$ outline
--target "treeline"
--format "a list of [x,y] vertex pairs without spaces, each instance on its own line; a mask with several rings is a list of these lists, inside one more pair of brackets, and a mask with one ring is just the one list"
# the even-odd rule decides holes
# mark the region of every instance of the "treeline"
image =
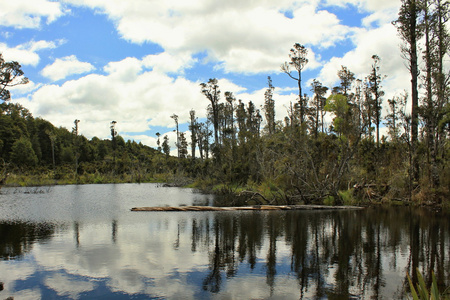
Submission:
[[74,126],[71,131],[62,127],[57,128],[44,119],[33,117],[29,110],[19,104],[4,102],[0,106],[0,158],[2,177],[6,177],[6,173],[15,174],[38,174],[43,177],[47,176],[49,181],[63,179],[75,182],[82,180],[93,182],[115,181],[122,176],[128,181],[141,181],[148,180],[156,173],[168,172],[176,162],[166,158],[155,149],[130,140],[126,141],[114,131],[115,121],[111,123],[112,138],[102,140],[96,137],[89,140],[78,132],[79,120],[74,120]]
[[[382,78],[379,67],[379,58],[375,55],[372,71],[364,80],[356,80],[354,74],[345,66],[338,72],[340,84],[332,88],[331,95],[324,97],[329,89],[315,79],[310,88],[313,93],[311,97],[304,95],[289,106],[288,114],[282,121],[276,119],[275,110],[274,88],[269,77],[263,108],[257,109],[252,101],[245,103],[229,92],[224,92],[225,101],[221,101],[222,96],[216,78],[201,85],[201,91],[210,102],[208,106],[208,119],[203,123],[192,117],[190,128],[192,135],[191,146],[195,144],[200,152],[196,160],[194,151],[193,160],[211,161],[206,174],[200,177],[215,184],[222,184],[223,192],[239,192],[244,187],[246,196],[252,193],[263,203],[337,203],[357,201],[384,201],[412,199],[429,202],[440,202],[449,197],[450,173],[448,136],[449,132],[448,122],[443,122],[435,130],[440,132],[435,161],[431,161],[430,150],[427,145],[426,133],[422,127],[420,138],[414,151],[411,142],[411,117],[406,112],[407,93],[387,100],[383,99]],[[413,154],[419,159],[420,176],[417,181],[413,175]],[[389,112],[384,118],[380,115],[385,103]],[[386,127],[388,136],[381,136],[379,127]],[[186,153],[185,146],[180,145],[180,153]],[[324,121],[328,117],[331,123]]]
[[[444,65],[449,53],[450,40],[447,26],[449,7],[448,2],[425,0],[418,1],[403,0],[398,19],[393,23],[403,41],[401,49],[411,75],[411,92],[386,99],[382,84],[385,76],[380,69],[380,57],[373,55],[369,74],[363,79],[356,79],[354,73],[344,66],[338,72],[340,84],[330,88],[315,79],[309,88],[312,93],[310,98],[302,89],[302,71],[308,62],[308,50],[302,44],[295,44],[289,54],[290,60],[281,65],[281,70],[298,84],[298,98],[288,107],[288,114],[281,122],[275,118],[274,87],[269,76],[264,105],[260,111],[251,101],[246,104],[229,92],[222,94],[215,78],[201,84],[201,91],[209,101],[207,122],[198,122],[191,110],[192,153],[194,158],[196,144],[202,159],[208,158],[208,154],[212,152],[213,162],[208,171],[208,178],[217,183],[223,183],[223,189],[233,190],[235,186],[255,187],[255,194],[265,202],[325,202],[334,203],[350,202],[354,199],[363,200],[397,200],[412,199],[420,202],[447,203],[450,197],[450,150],[449,137],[450,131],[449,72]],[[179,155],[186,152],[178,137]],[[381,136],[381,128],[387,128],[388,136]],[[326,116],[332,119],[330,125],[325,122]],[[381,113],[383,108],[389,112],[383,117]],[[410,96],[412,105],[406,108]]]
[[[129,141],[125,142],[115,131],[115,121],[111,122],[111,139],[103,140],[96,138],[89,140],[78,134],[78,119],[71,131],[55,127],[45,120],[33,118],[27,110],[19,105],[8,103],[9,97],[8,86],[14,85],[13,80],[22,76],[19,64],[2,62],[1,92],[0,131],[0,157],[5,163],[18,168],[57,170],[59,166],[62,174],[74,173],[76,178],[84,174],[107,174],[125,177],[130,181],[148,180],[155,174],[168,174],[196,179],[198,187],[216,186],[218,190],[228,193],[251,196],[255,202],[275,203],[350,203],[354,201],[373,201],[414,200],[421,203],[448,204],[450,197],[450,136],[449,72],[443,63],[448,59],[450,42],[447,24],[450,6],[438,0],[403,0],[398,19],[394,23],[403,41],[401,49],[411,76],[411,91],[386,99],[382,81],[386,76],[380,68],[381,57],[373,54],[367,77],[358,80],[352,71],[343,65],[338,72],[339,84],[328,88],[315,78],[310,87],[303,87],[302,72],[308,62],[308,48],[298,43],[289,51],[289,60],[281,65],[281,69],[298,87],[298,96],[289,104],[287,116],[280,118],[275,113],[274,87],[269,76],[263,107],[258,107],[251,101],[238,100],[231,92],[221,93],[217,78],[201,84],[199,89],[209,103],[207,107],[208,116],[204,122],[199,121],[194,110],[190,111],[191,141],[178,128],[178,116],[173,113],[177,135],[177,157],[171,157],[169,137],[158,134],[157,150]],[[386,136],[381,134],[383,127],[388,131]],[[26,78],[16,84],[26,83]],[[382,110],[389,112],[382,116]],[[307,96],[306,89],[312,93]]]

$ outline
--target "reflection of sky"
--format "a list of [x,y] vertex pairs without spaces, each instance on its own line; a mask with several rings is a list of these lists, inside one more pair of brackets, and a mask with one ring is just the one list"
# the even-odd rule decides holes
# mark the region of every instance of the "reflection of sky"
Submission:
[[[70,299],[109,297],[112,293],[119,298],[147,298],[151,296],[174,299],[214,298],[219,299],[288,299],[299,298],[302,293],[305,298],[314,297],[318,288],[315,279],[309,278],[309,287],[301,289],[300,275],[292,270],[293,236],[287,237],[287,233],[281,228],[272,247],[276,249],[275,277],[269,280],[267,262],[271,239],[267,229],[266,221],[278,222],[277,216],[286,218],[285,214],[276,212],[268,213],[240,212],[234,215],[211,212],[129,212],[132,206],[150,206],[162,201],[170,205],[189,204],[203,195],[193,194],[190,190],[154,188],[144,185],[124,185],[122,190],[119,185],[99,186],[107,197],[98,199],[99,192],[95,192],[95,186],[66,187],[72,195],[62,196],[57,193],[66,189],[55,186],[50,194],[10,194],[16,200],[15,205],[6,197],[0,198],[0,221],[5,220],[6,212],[18,207],[15,216],[16,220],[41,221],[49,216],[54,225],[51,237],[35,241],[19,260],[0,261],[0,282],[4,282],[5,290],[0,292],[0,299],[12,296],[18,299],[72,298]],[[260,240],[254,245],[256,258],[253,270],[248,262],[248,254],[242,259],[236,252],[239,247],[239,233],[232,241],[235,251],[236,276],[226,276],[227,267],[220,265],[221,289],[217,294],[211,294],[203,289],[204,280],[212,272],[212,255],[215,250],[215,225],[225,226],[242,218],[253,219],[260,223],[241,223],[246,224],[261,224]],[[385,229],[378,236],[383,247],[381,255],[382,275],[382,295],[393,295],[402,284],[410,250],[406,239],[393,249],[389,247],[389,232]],[[309,238],[306,247],[305,264],[313,264],[316,246],[331,241],[333,219],[323,219],[320,224],[320,240]],[[333,289],[338,276],[338,266],[335,258],[330,257],[321,270],[321,275],[326,289]],[[372,291],[362,291],[353,278],[348,291],[370,299]],[[350,255],[350,259],[360,258],[362,264],[366,263],[364,250],[356,249]],[[193,251],[193,229],[195,223],[199,231],[197,245]],[[236,226],[232,229],[245,234],[253,229]],[[311,231],[311,224],[304,221],[301,231]],[[362,243],[369,238],[363,229],[361,235]],[[350,268],[354,269],[358,267],[354,261],[349,261]],[[224,239],[222,230],[219,239]],[[273,286],[267,283],[273,279]],[[32,211],[40,205],[39,210]]]
[[78,243],[74,227],[70,228],[65,233],[59,232],[48,242],[35,244],[31,252],[26,255],[27,259],[20,261],[0,262],[0,274],[8,274],[6,278],[1,278],[5,283],[5,291],[2,295],[9,293],[19,299],[19,293],[25,293],[22,287],[32,284],[37,275],[43,276],[41,284],[55,291],[58,296],[73,298],[78,298],[80,294],[92,291],[97,287],[96,280],[104,280],[109,290],[122,293],[132,294],[152,294],[171,298],[177,295],[186,295],[191,298],[198,287],[196,282],[188,283],[188,274],[196,271],[203,272],[207,269],[208,256],[201,252],[191,253],[189,236],[181,237],[180,244],[176,251],[172,245],[177,238],[177,220],[169,221],[159,228],[164,234],[156,234],[147,224],[118,226],[118,230],[115,244],[112,239],[110,224],[80,225]]
[[56,274],[46,277],[44,281],[44,284],[56,292],[58,296],[66,296],[74,299],[78,298],[80,293],[91,291],[95,289],[95,285],[93,282],[82,280],[75,280],[66,275],[56,273]]
[[[40,285],[54,291],[58,297],[76,298],[92,291],[98,286],[97,280],[102,280],[110,291],[131,294],[184,295],[190,290],[195,291],[194,286],[188,288],[186,274],[199,268],[203,272],[207,267],[207,255],[198,252],[192,253],[190,247],[190,236],[178,236],[179,224],[187,224],[187,220],[180,220],[181,215],[173,215],[169,220],[165,214],[144,214],[129,212],[133,206],[168,205],[186,205],[194,203],[208,203],[210,196],[197,194],[188,189],[155,188],[156,185],[139,184],[122,185],[58,186],[50,188],[3,188],[1,200],[0,221],[51,222],[56,225],[54,234],[48,242],[35,242],[30,252],[25,255],[23,261],[0,261],[0,282],[4,283],[4,290],[0,295],[14,296],[19,299],[40,299]],[[172,245],[179,239],[180,246],[175,250]],[[34,285],[33,290],[25,287]],[[180,275],[169,277],[171,273]]]
[[[22,261],[0,262],[0,272],[9,277],[0,279],[5,282],[5,291],[1,295],[10,295],[20,299],[39,299],[40,288],[53,290],[56,296],[74,299],[93,294],[103,284],[112,292],[134,295],[151,295],[169,298],[193,299],[204,293],[201,289],[201,282],[208,271],[209,257],[205,250],[213,246],[203,244],[203,250],[191,252],[191,230],[193,219],[209,223],[215,213],[188,213],[154,214],[149,220],[136,223],[129,220],[123,223],[117,222],[114,236],[113,223],[65,223],[58,225],[52,238],[45,242],[36,242]],[[229,282],[224,292],[217,295],[232,296],[236,293],[250,297],[257,295],[264,297],[269,293],[264,273],[265,248],[257,252],[259,257],[257,266],[258,272],[250,270],[244,265],[240,272],[250,274],[238,279],[234,279]],[[290,264],[290,246],[283,243],[277,243],[277,261]],[[254,291],[234,291],[235,287],[240,289],[245,282],[258,283]],[[294,284],[291,292],[295,294],[297,289]],[[289,293],[282,284],[283,294]],[[32,289],[24,288],[33,285]],[[45,296],[49,293],[44,291]]]
[[[177,238],[177,225],[175,219],[160,227],[160,233],[152,232],[147,224],[118,225],[118,230],[115,244],[113,240],[111,224],[80,225],[78,244],[75,237],[76,233],[73,229],[55,239],[51,243],[40,245],[35,249],[37,263],[48,269],[59,268],[63,267],[68,273],[84,276],[99,278],[104,277],[115,277],[114,284],[116,288],[122,282],[126,283],[122,290],[133,292],[140,292],[142,288],[136,289],[139,285],[140,278],[147,277],[157,280],[173,270],[185,272],[198,265],[204,264],[204,256],[199,253],[191,253],[190,247],[181,247],[175,250],[171,246]],[[186,245],[190,244],[188,236],[182,238],[181,244]]]
[[208,203],[212,196],[195,193],[190,189],[164,188],[156,184],[104,184],[102,185],[76,185],[45,187],[4,188],[0,191],[1,195],[0,200],[0,220],[43,222],[82,221],[91,223],[96,222],[109,221],[113,219],[128,219],[134,221],[138,219],[147,220],[148,216],[130,212],[131,207],[142,206],[176,206]]
[[[28,264],[28,272],[24,277],[29,277],[39,270],[45,270],[43,285],[55,291],[57,295],[75,299],[84,294],[93,291],[99,284],[95,282],[101,279],[112,292],[125,293],[131,295],[151,295],[174,299],[195,299],[201,292],[201,281],[208,271],[209,255],[203,251],[191,252],[191,235],[182,233],[178,238],[178,224],[185,224],[184,231],[189,231],[190,220],[183,218],[188,215],[176,214],[170,219],[161,219],[145,224],[119,224],[115,244],[111,238],[112,231],[111,224],[80,225],[78,244],[74,225],[65,232],[55,235],[49,243],[35,244],[31,254],[36,259]],[[241,273],[249,275],[228,280],[223,292],[216,295],[220,298],[266,298],[270,293],[264,272],[265,248],[258,250],[259,263],[253,271],[242,265]],[[298,294],[298,282],[295,276],[288,276],[277,283],[275,294],[286,296],[286,299]],[[277,248],[277,260],[290,264],[289,246],[280,242]],[[201,276],[196,280],[191,279],[196,274]],[[19,273],[16,280],[22,277]],[[251,285],[252,289],[244,288]],[[174,243],[179,245],[176,249]]]
[[[0,262],[0,274],[8,274],[5,283],[7,292],[1,295],[11,295],[19,299],[37,299],[39,294],[38,284],[53,291],[57,297],[65,297],[73,299],[88,297],[93,297],[103,289],[104,293],[115,293],[133,295],[139,298],[148,295],[174,299],[193,299],[206,295],[202,288],[202,281],[208,272],[209,258],[206,249],[214,247],[210,244],[192,253],[190,233],[193,219],[191,215],[182,213],[169,213],[167,218],[160,214],[156,215],[146,223],[118,223],[114,237],[112,223],[64,224],[64,230],[57,230],[50,241],[35,244],[29,254],[21,261]],[[259,299],[273,297],[279,299],[291,299],[300,297],[299,279],[288,269],[291,262],[291,246],[281,239],[276,243],[277,253],[277,273],[281,276],[276,276],[273,290],[268,286],[265,273],[268,237],[257,251],[257,262],[253,270],[243,263],[238,269],[239,276],[228,278],[225,285],[225,275],[222,274],[224,283],[221,291],[211,297],[219,299]],[[335,271],[332,267],[324,276],[325,282],[334,282]],[[304,297],[313,296],[316,288],[313,282],[307,290],[303,290]],[[33,283],[37,276],[43,276],[38,283],[30,289],[25,288]],[[207,219],[215,213],[206,213],[203,218]]]
[[0,281],[4,283],[4,290],[0,292],[0,297],[5,298],[13,296],[17,299],[41,299],[41,293],[39,287],[28,288],[24,288],[19,290],[13,293],[11,292],[15,290],[16,282],[21,281],[29,280],[35,273],[37,269],[35,263],[28,260],[27,261],[23,260],[24,261],[0,261]]

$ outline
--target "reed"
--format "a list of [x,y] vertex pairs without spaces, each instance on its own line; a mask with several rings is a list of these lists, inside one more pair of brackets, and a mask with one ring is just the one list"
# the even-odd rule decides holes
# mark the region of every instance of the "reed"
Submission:
[[432,283],[429,289],[426,286],[425,281],[419,269],[416,270],[417,274],[418,282],[414,285],[410,276],[407,272],[407,276],[413,300],[450,300],[450,295],[446,294],[447,290],[442,294],[439,293],[437,282],[434,272],[432,272]]

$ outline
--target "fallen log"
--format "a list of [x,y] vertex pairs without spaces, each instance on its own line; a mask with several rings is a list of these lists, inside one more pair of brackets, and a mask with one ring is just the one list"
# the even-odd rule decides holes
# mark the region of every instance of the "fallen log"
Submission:
[[155,207],[137,207],[131,208],[131,211],[239,211],[243,210],[245,211],[278,210],[322,210],[357,209],[363,209],[363,207],[353,206],[335,206],[313,205],[255,205],[253,206],[227,207],[200,206],[183,206],[175,207],[171,206]]

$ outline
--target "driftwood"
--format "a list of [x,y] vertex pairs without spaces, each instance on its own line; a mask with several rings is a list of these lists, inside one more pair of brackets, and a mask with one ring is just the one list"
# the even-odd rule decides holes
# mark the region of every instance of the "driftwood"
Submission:
[[168,206],[162,207],[135,207],[130,210],[133,211],[237,211],[241,210],[250,211],[273,210],[321,210],[354,209],[363,209],[363,207],[351,206],[334,206],[312,205],[256,205],[254,206],[228,207],[199,206],[186,206],[172,207]]

